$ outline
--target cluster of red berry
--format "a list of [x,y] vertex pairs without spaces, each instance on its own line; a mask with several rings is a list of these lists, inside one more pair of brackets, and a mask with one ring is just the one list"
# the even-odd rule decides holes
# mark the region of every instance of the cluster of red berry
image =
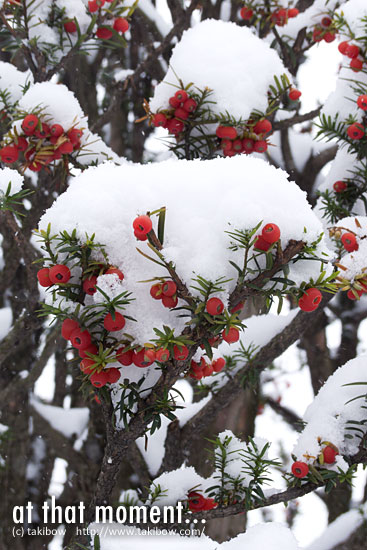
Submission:
[[177,286],[174,281],[170,280],[161,283],[157,283],[151,286],[150,293],[153,299],[157,300],[161,300],[164,307],[169,308],[174,308],[178,305],[177,290]]
[[189,118],[192,113],[194,113],[197,108],[197,103],[193,97],[190,97],[187,91],[183,89],[179,89],[169,100],[170,108],[155,114],[151,117],[151,121],[154,126],[166,128],[169,132],[175,136],[177,136],[183,132],[185,128],[185,123]]
[[217,503],[211,498],[206,498],[198,492],[188,492],[188,501],[189,511],[196,512],[210,510],[216,507]]
[[[317,465],[330,464],[334,464],[336,457],[339,453],[337,448],[332,444],[328,443],[322,450],[317,460]],[[302,478],[306,477],[309,472],[309,467],[307,463],[302,461],[295,461],[292,465],[291,470],[294,476],[298,478]]]
[[136,217],[133,223],[134,234],[137,239],[143,241],[147,240],[147,236],[150,231],[151,231],[152,227],[152,223],[151,218],[147,215],[143,215]]
[[[360,140],[365,137],[366,133],[366,129],[364,125],[360,123],[356,122],[350,125],[349,125],[347,129],[347,133],[348,137],[352,140]],[[357,104],[359,108],[366,112],[367,108],[367,95],[360,95],[357,100]],[[359,49],[357,45],[356,48]]]
[[35,172],[37,172],[46,167],[55,160],[59,160],[65,155],[71,154],[72,152],[80,149],[81,145],[80,140],[83,134],[83,130],[73,127],[65,132],[64,128],[59,124],[50,125],[41,121],[39,117],[33,114],[25,115],[21,127],[24,135],[15,135],[12,142],[6,145],[0,149],[0,158],[3,163],[12,164],[18,160],[20,151],[24,155],[26,167]]
[[314,42],[320,42],[323,40],[328,43],[333,42],[336,36],[337,30],[333,24],[332,18],[325,16],[321,20],[314,28],[312,38]]
[[[288,19],[296,17],[299,13],[299,10],[296,8],[291,8],[287,9],[283,8],[279,8],[272,12],[270,17],[273,24],[279,26],[284,26],[288,21]],[[241,18],[248,21],[252,19],[254,15],[254,9],[246,5],[241,8],[240,13]],[[259,10],[259,16],[263,16],[264,14],[263,10]]]
[[190,365],[189,376],[194,379],[199,380],[205,377],[211,376],[214,372],[217,373],[222,371],[226,363],[225,358],[219,358],[208,364],[203,356],[199,363],[193,360],[191,361]]
[[356,72],[362,70],[365,59],[362,54],[362,52],[359,46],[355,44],[351,44],[351,43],[347,41],[343,41],[338,45],[338,49],[342,54],[350,59],[350,67]]
[[271,246],[280,239],[280,229],[275,223],[269,223],[264,226],[262,230],[261,235],[257,235],[254,244],[254,248],[258,250],[264,251],[268,251]]
[[254,124],[253,121],[248,121],[248,125],[239,134],[237,130],[234,126],[229,126],[219,125],[216,130],[216,136],[221,140],[220,147],[223,151],[224,156],[232,157],[234,155],[243,153],[250,154],[253,152],[263,153],[268,149],[268,144],[265,137],[272,131],[272,125],[270,121],[266,119],[262,119]]
[[347,252],[353,252],[358,250],[359,248],[355,234],[349,231],[347,231],[341,235],[340,239],[344,247]]

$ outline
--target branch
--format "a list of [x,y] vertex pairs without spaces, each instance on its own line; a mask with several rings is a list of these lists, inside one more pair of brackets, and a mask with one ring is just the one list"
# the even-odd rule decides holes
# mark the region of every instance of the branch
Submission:
[[322,106],[319,107],[302,115],[298,114],[290,118],[279,121],[275,121],[273,124],[273,129],[274,131],[288,128],[300,123],[308,121],[313,119],[320,114]]

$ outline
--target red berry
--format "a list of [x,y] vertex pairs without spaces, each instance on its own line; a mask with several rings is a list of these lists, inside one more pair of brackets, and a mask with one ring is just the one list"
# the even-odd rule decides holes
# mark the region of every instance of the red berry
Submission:
[[316,310],[320,303],[322,299],[322,295],[320,291],[316,288],[308,288],[298,302],[300,309],[304,311],[309,312]]
[[352,252],[358,250],[359,246],[357,242],[356,237],[353,233],[347,232],[343,234],[341,238],[341,242],[343,243],[344,247],[348,252]]
[[359,72],[363,67],[363,61],[359,58],[353,58],[350,62],[350,69],[351,67],[354,72]]
[[266,151],[268,147],[267,142],[264,140],[259,140],[254,143],[254,151],[260,153],[262,153]]
[[288,18],[292,18],[296,17],[299,13],[299,10],[296,8],[291,8],[290,10],[289,8],[287,12]]
[[315,27],[313,31],[313,35],[312,37],[314,42],[320,42],[323,38],[322,34],[323,32],[321,28]]
[[122,314],[118,312],[114,312],[114,316],[110,313],[109,313],[105,316],[103,324],[105,329],[110,332],[115,332],[121,330],[122,330],[126,323],[125,319]]
[[181,102],[177,97],[173,96],[169,99],[169,105],[175,109],[181,106]]
[[365,129],[363,125],[359,123],[354,123],[347,128],[347,134],[349,138],[355,140],[359,140],[363,138],[365,134]]
[[48,125],[44,123],[41,123],[41,129],[36,129],[34,135],[39,138],[42,139],[50,136],[50,129]]
[[367,95],[360,95],[357,100],[357,104],[359,108],[365,111],[367,110]]
[[71,34],[77,32],[77,26],[75,22],[76,21],[70,20],[64,23],[64,28],[66,32]]
[[133,226],[134,230],[138,231],[144,234],[146,234],[150,232],[152,228],[152,222],[149,216],[145,215],[141,215],[134,219]]
[[31,171],[38,172],[42,169],[42,164],[34,161],[28,165],[28,167]]
[[91,378],[90,376],[90,381],[92,385],[98,388],[105,386],[108,382],[108,375],[107,371],[100,371],[102,372],[92,374]]
[[186,360],[189,354],[189,350],[188,349],[185,345],[181,346],[175,345],[173,349],[174,358],[177,360],[182,361]]
[[15,146],[9,145],[0,149],[0,157],[2,162],[7,164],[11,164],[17,161],[19,154],[18,148]]
[[268,251],[271,246],[271,242],[270,244],[269,242],[264,240],[262,236],[258,235],[254,243],[254,248],[258,250],[267,251]]
[[81,138],[83,134],[83,132],[81,129],[73,128],[67,132],[67,135],[69,139],[73,145],[77,145],[80,141]]
[[181,89],[176,92],[174,97],[181,103],[185,102],[188,98],[188,95],[186,91],[182,89]]
[[202,372],[204,377],[207,377],[212,375],[214,370],[212,364],[207,364],[204,368]]
[[122,347],[117,350],[116,354],[116,358],[119,363],[125,366],[130,366],[133,362],[134,355],[134,351],[132,349],[125,351],[127,347]]
[[278,241],[280,237],[280,230],[278,226],[276,224],[272,223],[267,223],[262,230],[262,235],[261,235],[264,240],[269,243],[272,244]]
[[229,151],[233,148],[232,147],[233,142],[229,140],[222,140],[221,145],[222,150],[225,151]]
[[142,241],[146,241],[147,239],[147,234],[144,232],[138,230],[134,230],[134,235],[138,240]]
[[17,140],[15,144],[18,150],[20,151],[24,151],[26,150],[28,146],[28,142],[26,138],[20,136],[20,137],[17,138]]
[[353,291],[352,289],[347,292],[347,297],[351,300],[358,300],[364,292],[364,291],[355,290]]
[[360,49],[358,46],[351,44],[349,44],[346,49],[346,53],[345,51],[346,56],[352,59],[358,57],[359,53],[360,53]]
[[343,181],[337,181],[333,184],[333,188],[336,193],[339,193],[343,191],[347,188],[347,184]]
[[72,346],[78,349],[84,349],[88,348],[91,344],[91,337],[90,333],[86,330],[82,330],[81,328],[76,328],[71,334],[69,339],[71,342]]
[[69,268],[65,265],[61,264],[57,264],[50,268],[49,275],[51,281],[55,284],[63,284],[68,282],[71,276],[71,273]]
[[94,369],[92,367],[96,366],[95,365],[95,361],[91,359],[86,357],[80,363],[80,368],[84,374],[92,374]]
[[167,117],[162,113],[158,113],[154,115],[152,119],[152,124],[156,127],[165,127],[167,123]]
[[167,281],[162,284],[162,292],[163,296],[171,297],[172,296],[176,293],[177,289],[177,285],[172,281]]
[[162,299],[163,295],[162,294],[162,284],[160,283],[159,283],[152,285],[152,286],[150,290],[150,295],[151,295],[153,299],[159,300]]
[[121,375],[120,370],[117,368],[113,367],[108,369],[107,368],[104,372],[108,375],[107,376],[108,383],[115,383],[120,379]]
[[216,130],[216,134],[218,138],[225,139],[229,139],[233,140],[237,138],[237,131],[234,127],[230,126],[218,126]]
[[189,510],[193,512],[201,511],[205,505],[205,501],[206,501],[205,497],[199,493],[195,492],[192,492],[188,493],[188,502]]
[[238,312],[236,311],[240,311],[244,308],[245,302],[242,301],[240,302],[235,306],[231,309],[231,312],[232,314]]
[[290,99],[293,101],[295,101],[299,99],[302,94],[298,89],[291,88],[288,95],[289,95],[289,99]]
[[91,295],[95,294],[96,290],[97,277],[96,276],[92,276],[90,277],[84,281],[82,286],[83,288],[83,290],[86,294]]
[[90,358],[88,354],[94,355],[98,355],[98,348],[93,343],[86,348],[83,349],[79,349],[79,356],[82,358]]
[[57,138],[61,136],[64,132],[64,131],[63,127],[59,124],[55,124],[50,127],[50,134],[55,138]]
[[252,153],[254,150],[255,141],[249,138],[246,138],[242,140],[242,148],[245,153],[248,154]]
[[37,116],[32,114],[26,116],[22,122],[22,128],[24,132],[28,135],[30,135],[34,133],[37,127],[39,120]]
[[99,27],[96,32],[96,37],[100,39],[107,40],[108,40],[113,36],[113,32],[111,28],[109,27]]
[[223,312],[224,308],[224,304],[223,303],[219,298],[213,297],[208,300],[206,306],[206,311],[211,315],[216,316],[214,315],[219,315]]
[[232,146],[234,151],[237,152],[242,152],[243,147],[242,144],[242,140],[238,139],[237,139],[233,141]]
[[184,124],[182,121],[175,118],[171,118],[167,123],[167,128],[170,134],[177,135],[181,133],[184,129]]
[[170,353],[168,349],[165,349],[161,348],[157,350],[156,355],[156,360],[159,362],[166,362],[170,357]]
[[68,154],[72,153],[74,149],[73,144],[70,142],[72,141],[66,141],[60,145],[57,150],[61,155]]
[[176,307],[178,303],[178,299],[177,296],[163,296],[162,299],[162,303],[164,307],[169,308],[171,309]]
[[75,320],[70,318],[66,318],[63,322],[62,324],[61,331],[62,336],[65,340],[69,340],[72,333],[75,329],[80,328],[79,323]]
[[151,363],[155,362],[156,358],[156,353],[154,349],[148,348],[149,349],[144,349],[144,361],[147,362]]
[[190,367],[195,373],[202,372],[206,365],[207,364],[204,358],[202,357],[199,364],[196,361],[192,360],[190,364]]
[[104,273],[104,275],[112,274],[116,274],[121,282],[124,278],[124,275],[120,269],[113,267],[109,267]]
[[176,109],[174,113],[174,116],[178,119],[186,120],[189,116],[189,112],[184,109],[180,107]]
[[142,349],[140,352],[134,353],[133,358],[133,362],[137,367],[141,368],[145,368],[149,366],[153,363],[153,361],[145,360],[149,358],[146,357],[146,351],[148,350]]
[[349,42],[347,41],[342,41],[338,46],[338,47],[339,52],[346,56],[346,52],[349,45]]
[[246,20],[250,20],[253,16],[253,11],[252,9],[245,6],[243,6],[240,11],[240,15],[242,19]]
[[230,344],[233,343],[237,342],[239,339],[239,331],[237,328],[233,327],[230,327],[227,332],[226,330],[222,332],[222,336],[223,340]]
[[88,3],[88,7],[90,12],[93,13],[97,11],[104,5],[105,1],[106,0],[90,0]]
[[321,21],[321,23],[322,27],[327,28],[332,24],[332,19],[328,17],[323,17]]
[[197,102],[192,98],[190,98],[183,102],[182,108],[188,112],[191,113],[195,111],[197,107]]
[[49,268],[46,267],[41,269],[37,272],[37,277],[39,284],[43,287],[49,287],[53,284],[49,277]]
[[219,358],[212,363],[213,370],[214,372],[218,372],[222,371],[226,363],[225,359],[223,358]]
[[266,119],[262,119],[264,120],[259,120],[255,125],[253,129],[254,133],[260,135],[269,133],[272,129],[272,125],[270,121]]
[[291,469],[294,476],[298,478],[302,478],[306,477],[309,471],[309,467],[306,463],[299,461],[297,461],[292,464],[292,468]]
[[129,25],[128,21],[124,18],[122,17],[118,17],[120,18],[115,19],[113,26],[114,30],[115,30],[118,32],[125,33],[129,29]]
[[328,464],[332,464],[335,462],[335,458],[338,453],[334,448],[328,445],[323,449],[323,453],[324,463]]
[[334,41],[336,37],[335,32],[331,32],[329,31],[325,33],[323,38],[325,42],[330,43]]

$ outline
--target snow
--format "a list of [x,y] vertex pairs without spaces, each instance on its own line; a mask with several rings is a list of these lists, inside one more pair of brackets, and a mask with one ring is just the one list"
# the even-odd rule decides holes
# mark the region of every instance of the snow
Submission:
[[68,438],[74,435],[80,436],[86,427],[89,419],[89,409],[85,407],[69,409],[64,409],[60,407],[49,405],[44,405],[32,397],[31,403],[37,412],[46,419],[54,429],[62,433],[64,436]]
[[2,340],[8,334],[12,324],[12,312],[10,307],[5,307],[0,309],[0,340]]
[[167,23],[162,16],[160,12],[153,4],[150,0],[139,0],[138,8],[145,14],[147,18],[154,22],[158,30],[164,38],[168,34],[172,26]]
[[3,167],[5,168],[0,169],[0,198],[1,198],[2,193],[6,193],[9,183],[11,184],[10,191],[10,195],[13,195],[19,192],[23,186],[24,182],[24,178],[18,171],[11,169],[7,167]]
[[[321,451],[320,442],[332,442],[339,450],[340,454],[353,455],[358,451],[359,439],[355,437],[351,439],[344,438],[347,433],[352,434],[356,433],[347,430],[348,420],[359,421],[364,419],[365,415],[361,406],[363,402],[363,398],[349,401],[360,395],[364,395],[367,381],[366,365],[367,355],[361,355],[338,368],[328,379],[306,411],[303,419],[307,424],[300,436],[293,452],[299,460],[312,463]],[[335,469],[338,464],[343,470],[347,469],[347,465],[339,455],[336,465],[325,465],[331,469]],[[308,460],[307,453],[313,457]],[[356,384],[360,382],[365,385]]]
[[[23,94],[23,88],[29,83],[33,84],[33,77],[30,70],[23,72],[19,71],[14,65],[0,60],[0,90],[3,92],[8,92],[9,96],[8,103],[13,104],[21,98]],[[4,109],[4,102],[0,97],[0,109]]]
[[205,481],[195,470],[192,466],[182,466],[181,468],[168,472],[164,473],[154,480],[149,490],[153,492],[158,485],[163,493],[154,501],[154,505],[163,506],[176,505],[177,502],[186,499],[189,492],[193,490],[200,490],[200,487]]
[[262,523],[249,528],[245,533],[241,534],[229,541],[219,545],[220,550],[237,550],[241,548],[246,548],[246,550],[276,550],[298,550],[299,548],[296,540],[289,529],[284,525],[274,522],[270,523]]
[[[168,107],[168,100],[180,86],[179,78],[185,87],[191,83],[198,89],[210,88],[214,93],[208,98],[216,104],[211,106],[212,111],[217,114],[227,112],[237,119],[248,119],[254,109],[265,112],[268,104],[267,93],[270,85],[274,83],[274,74],[279,76],[286,71],[277,53],[245,27],[240,27],[234,23],[208,19],[184,32],[180,41],[173,50],[168,71],[163,82],[158,85],[150,102],[151,111],[155,112]],[[233,78],[236,74],[236,86],[229,85]],[[249,55],[249,52],[256,52],[256,55]]]

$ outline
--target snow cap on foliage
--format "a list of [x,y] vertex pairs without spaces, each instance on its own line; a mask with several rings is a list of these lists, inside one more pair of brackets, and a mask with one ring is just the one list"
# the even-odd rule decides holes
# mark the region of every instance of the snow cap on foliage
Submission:
[[350,0],[343,3],[336,11],[337,14],[341,15],[346,22],[350,30],[357,36],[365,36],[365,23],[361,20],[367,16],[367,5],[365,0]]
[[[250,29],[238,26],[234,23],[209,19],[202,22],[184,32],[180,41],[173,50],[169,68],[164,80],[156,87],[154,95],[150,103],[151,110],[155,112],[168,107],[168,100],[181,86],[179,80],[186,86],[192,83],[201,90],[208,88],[214,92],[208,98],[216,104],[209,106],[217,114],[227,112],[237,119],[248,119],[254,109],[264,112],[268,104],[267,93],[270,85],[274,83],[274,75],[280,75],[286,72],[283,64],[275,50],[252,33]],[[235,79],[235,85],[229,85]]]
[[[321,442],[329,442],[335,445],[341,454],[353,455],[357,452],[360,440],[358,437],[346,438],[346,434],[354,436],[355,432],[348,429],[348,421],[362,421],[365,417],[365,412],[362,408],[363,399],[357,399],[351,402],[353,398],[364,394],[367,381],[367,356],[363,355],[349,361],[338,369],[328,379],[306,411],[304,419],[307,424],[300,436],[293,452],[299,460],[312,463],[319,454],[323,446]],[[344,469],[348,465],[338,456],[338,465]],[[310,455],[314,457],[308,460],[305,455]],[[358,383],[359,381],[363,385],[347,385]],[[329,468],[335,468],[332,464]]]
[[161,506],[174,505],[179,501],[186,500],[188,493],[192,490],[196,490],[200,491],[201,486],[205,481],[195,470],[192,466],[188,467],[183,467],[173,471],[163,473],[162,475],[155,479],[150,488],[150,493],[154,492],[155,488],[159,486],[161,490],[161,495],[154,502],[155,505]]
[[11,169],[7,167],[3,167],[5,168],[0,169],[0,196],[7,191],[10,182],[11,185],[10,190],[10,195],[12,195],[19,192],[23,186],[24,182],[24,178],[18,171]]
[[[29,83],[33,83],[33,76],[30,70],[24,72],[20,71],[13,65],[6,62],[0,61],[0,90],[9,94],[8,98],[8,102],[12,104],[19,100],[23,94],[23,88]],[[0,97],[0,109],[4,109],[4,102]]]
[[269,523],[261,523],[247,529],[246,533],[242,533],[229,541],[219,545],[220,550],[237,550],[241,548],[248,550],[298,550],[299,548],[297,541],[289,528],[279,523],[273,522]]

